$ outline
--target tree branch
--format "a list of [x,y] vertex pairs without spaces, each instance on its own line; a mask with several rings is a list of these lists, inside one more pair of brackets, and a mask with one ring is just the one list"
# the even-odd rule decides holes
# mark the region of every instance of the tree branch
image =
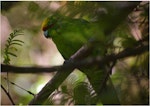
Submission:
[[[54,72],[59,71],[63,68],[64,69],[65,67],[65,70],[71,68],[81,68],[86,67],[90,65],[91,66],[98,65],[103,63],[105,64],[106,59],[108,59],[107,61],[109,62],[118,60],[119,59],[120,59],[131,56],[135,56],[141,54],[146,51],[148,51],[148,46],[150,45],[146,44],[148,45],[139,46],[140,45],[143,43],[141,41],[145,42],[144,41],[146,40],[141,40],[140,41],[139,45],[136,45],[138,46],[132,48],[131,50],[131,48],[127,48],[121,52],[115,55],[113,54],[107,56],[102,60],[98,59],[101,57],[97,56],[96,58],[92,58],[92,57],[87,59],[83,59],[81,62],[79,58],[81,58],[81,57],[88,48],[85,46],[84,46],[75,53],[72,57],[72,59],[76,59],[76,60],[72,62],[68,62],[66,63],[70,63],[70,64],[57,66],[49,67],[19,67],[10,65],[2,64],[1,63],[2,68],[1,72],[5,72],[22,73],[37,73],[50,72]],[[137,42],[139,42],[138,40]]]
[[1,72],[5,72],[20,73],[40,73],[47,72],[51,72],[60,71],[58,70],[62,67],[60,66],[46,67],[39,67],[41,66],[36,67],[32,66],[33,67],[21,67],[4,64],[1,64],[2,69]]

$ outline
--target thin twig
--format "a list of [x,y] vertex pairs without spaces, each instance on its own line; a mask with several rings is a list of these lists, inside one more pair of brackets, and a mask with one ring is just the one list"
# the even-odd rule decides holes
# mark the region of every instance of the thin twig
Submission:
[[15,104],[9,93],[7,91],[3,86],[1,83],[1,87],[4,91],[13,105],[15,105]]
[[[9,84],[8,80],[6,81],[7,83],[7,91],[9,94]],[[9,72],[7,70],[7,79],[10,79],[9,78]]]
[[13,82],[9,81],[8,79],[4,77],[4,79],[13,85],[14,85],[23,90],[34,96],[35,94],[30,91],[27,90],[18,85]]
[[99,96],[102,91],[104,87],[105,86],[108,79],[111,71],[112,71],[112,69],[116,63],[116,62],[115,60],[109,68],[107,72],[106,73],[106,77],[105,75],[103,82],[102,80],[102,84],[99,85],[101,85],[100,89],[98,93]]

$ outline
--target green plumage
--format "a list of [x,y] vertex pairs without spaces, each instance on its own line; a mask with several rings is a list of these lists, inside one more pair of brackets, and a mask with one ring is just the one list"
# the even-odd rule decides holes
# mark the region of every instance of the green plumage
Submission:
[[[100,31],[98,30],[99,32],[95,32],[97,31],[94,29],[96,25],[95,23],[91,23],[85,20],[81,19],[72,19],[67,17],[61,16],[51,16],[53,17],[48,17],[43,23],[43,30],[45,30],[45,36],[48,38],[52,38],[52,39],[56,45],[59,51],[65,59],[69,59],[71,55],[72,55],[85,44],[96,35],[96,37]],[[52,27],[48,27],[52,25]],[[92,27],[93,25],[94,27],[94,28]]]

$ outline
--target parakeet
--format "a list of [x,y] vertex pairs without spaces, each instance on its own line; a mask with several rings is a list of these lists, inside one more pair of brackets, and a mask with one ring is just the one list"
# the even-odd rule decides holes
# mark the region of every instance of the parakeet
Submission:
[[62,16],[58,16],[54,15],[54,16],[49,17],[45,19],[42,25],[42,29],[44,32],[44,36],[47,38],[52,38],[52,39],[56,45],[59,51],[64,58],[65,60],[70,58],[71,54],[72,55],[81,47],[86,43],[87,43],[90,38],[92,33],[88,30],[90,27],[90,23],[88,21],[81,19],[73,19]]
[[[85,44],[88,43],[89,40],[94,39],[98,40],[103,37],[99,37],[102,36],[103,36],[102,30],[101,30],[97,27],[95,23],[92,23],[83,19],[74,19],[67,17],[58,15],[54,15],[49,17],[44,20],[42,25],[42,29],[44,32],[44,36],[47,38],[51,38],[56,45],[59,51],[64,58],[65,59],[69,59],[71,55],[72,55]],[[99,88],[98,88],[101,83],[101,80],[100,80],[105,73],[106,75],[106,71],[95,71],[100,69],[96,68],[90,68],[86,70],[86,71],[90,70],[87,76],[93,77],[91,78],[90,78],[92,85],[96,85],[94,87],[97,91],[97,93]],[[98,49],[102,47],[101,45],[95,47],[95,48],[96,53]],[[113,103],[112,101],[111,103]]]

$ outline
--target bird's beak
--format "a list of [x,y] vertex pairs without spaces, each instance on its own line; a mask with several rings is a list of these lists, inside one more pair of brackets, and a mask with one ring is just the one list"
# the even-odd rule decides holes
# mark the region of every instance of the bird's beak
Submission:
[[47,38],[49,38],[48,34],[48,30],[47,30],[45,31],[44,32],[44,36]]

